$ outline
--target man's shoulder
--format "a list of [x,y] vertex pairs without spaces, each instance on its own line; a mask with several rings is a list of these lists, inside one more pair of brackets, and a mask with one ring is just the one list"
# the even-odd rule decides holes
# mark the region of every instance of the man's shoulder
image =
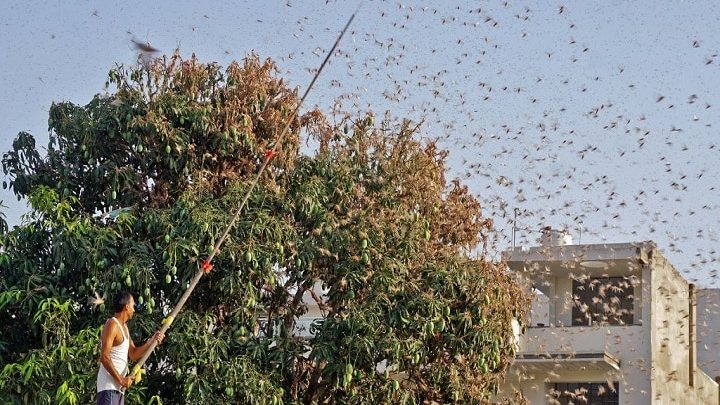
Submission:
[[117,328],[117,324],[112,317],[107,319],[106,320],[104,323],[104,330],[116,330]]

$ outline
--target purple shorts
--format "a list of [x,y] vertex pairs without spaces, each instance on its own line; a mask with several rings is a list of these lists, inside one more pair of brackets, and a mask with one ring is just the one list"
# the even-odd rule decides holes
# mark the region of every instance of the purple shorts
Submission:
[[124,405],[124,394],[119,391],[115,390],[104,390],[97,393],[97,405]]

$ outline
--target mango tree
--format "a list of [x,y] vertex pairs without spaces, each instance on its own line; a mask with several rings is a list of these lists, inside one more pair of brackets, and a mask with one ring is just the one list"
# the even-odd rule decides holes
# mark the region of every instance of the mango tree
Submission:
[[[109,73],[106,94],[98,94],[85,106],[55,102],[49,112],[49,144],[42,155],[30,133],[20,133],[2,161],[10,189],[19,197],[28,198],[30,209],[21,224],[0,237],[0,401],[4,403],[88,403],[93,401],[100,327],[110,312],[105,301],[120,290],[133,290],[140,310],[130,325],[136,343],[148,337],[175,303],[239,205],[268,150],[282,142],[214,263],[214,270],[204,278],[148,365],[144,380],[127,392],[132,403],[367,403],[486,402],[514,357],[510,320],[526,318],[527,298],[501,263],[477,253],[493,231],[491,222],[482,216],[478,200],[458,181],[445,181],[445,153],[432,142],[420,142],[420,125],[366,115],[327,118],[316,109],[291,118],[299,97],[278,76],[274,64],[252,55],[225,68],[175,54],[144,66],[118,66]],[[316,315],[307,332],[299,325],[310,311]],[[291,119],[289,135],[279,140],[281,128]],[[301,138],[318,147],[301,151]]]

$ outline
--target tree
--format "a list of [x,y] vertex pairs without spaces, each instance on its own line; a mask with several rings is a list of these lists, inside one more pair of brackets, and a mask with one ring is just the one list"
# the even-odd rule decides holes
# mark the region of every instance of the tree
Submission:
[[[417,141],[420,126],[385,118],[377,124],[373,116],[340,117],[334,126],[317,110],[296,118],[221,251],[210,274],[204,277],[147,367],[147,377],[128,393],[136,403],[363,403],[486,402],[514,356],[510,321],[525,319],[529,301],[501,263],[471,253],[492,233],[492,223],[481,215],[480,204],[459,181],[445,182],[445,153],[433,143]],[[148,337],[175,303],[237,208],[268,149],[278,141],[281,129],[299,100],[277,75],[274,64],[252,55],[223,69],[174,54],[145,67],[118,67],[109,73],[110,94],[98,95],[85,107],[66,102],[51,105],[49,117],[50,138],[46,156],[41,156],[30,133],[20,133],[2,161],[15,195],[28,198],[31,208],[22,225],[2,235],[0,263],[0,361],[0,397],[3,403],[85,403],[93,400],[100,325],[108,315],[103,300],[123,288],[135,291],[142,310],[132,326],[136,341]],[[311,337],[298,332],[298,318],[314,305],[325,315],[313,323]],[[310,155],[300,153],[300,136],[317,140],[318,149]]]

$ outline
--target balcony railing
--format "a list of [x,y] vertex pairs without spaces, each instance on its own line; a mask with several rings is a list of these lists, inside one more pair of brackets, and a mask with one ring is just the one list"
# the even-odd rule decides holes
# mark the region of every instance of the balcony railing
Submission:
[[611,354],[616,354],[628,347],[643,347],[649,342],[643,342],[646,337],[642,326],[632,325],[634,326],[602,326],[580,327],[539,327],[529,328],[519,337],[519,353],[533,353],[537,354],[565,352],[569,353],[592,352],[607,352]]

